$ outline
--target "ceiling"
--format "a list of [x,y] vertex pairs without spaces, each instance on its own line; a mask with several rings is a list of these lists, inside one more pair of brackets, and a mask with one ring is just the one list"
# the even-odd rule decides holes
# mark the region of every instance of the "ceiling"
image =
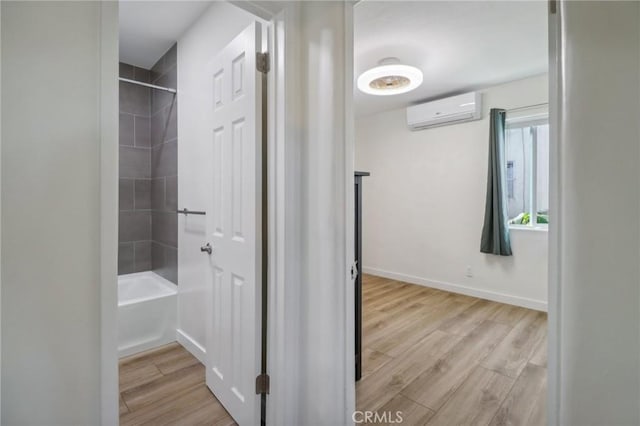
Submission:
[[355,114],[361,116],[402,107],[446,96],[482,88],[547,72],[548,68],[547,25],[547,3],[543,1],[375,1],[367,0],[356,4],[354,23],[355,53],[354,65],[356,77],[386,57],[397,57],[403,63],[420,68],[424,74],[424,81],[421,87],[410,93],[390,96],[375,96],[365,94],[356,89],[355,100]]
[[119,3],[119,18],[120,32],[119,37],[120,61],[144,68],[150,69],[155,63],[178,39],[187,28],[211,5],[211,1],[155,1],[151,0],[143,1],[124,0]]

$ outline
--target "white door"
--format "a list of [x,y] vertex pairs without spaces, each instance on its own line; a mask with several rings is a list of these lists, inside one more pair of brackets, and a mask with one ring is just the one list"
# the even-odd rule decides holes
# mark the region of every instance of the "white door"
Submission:
[[211,247],[212,282],[209,305],[210,311],[207,334],[207,359],[206,384],[240,426],[257,425],[260,420],[260,399],[255,390],[255,378],[260,373],[261,301],[261,134],[261,77],[256,68],[256,53],[261,46],[261,25],[255,22],[242,32],[212,60],[209,76],[213,81],[210,136],[212,159],[210,201],[207,216],[207,234]]

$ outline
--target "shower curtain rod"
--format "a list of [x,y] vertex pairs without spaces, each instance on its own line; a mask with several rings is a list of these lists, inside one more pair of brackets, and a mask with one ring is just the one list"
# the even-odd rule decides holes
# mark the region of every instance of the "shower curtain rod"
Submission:
[[541,107],[546,106],[548,106],[548,103],[541,103],[537,104],[519,107],[508,109],[505,111],[510,112],[511,112],[529,109]]
[[155,89],[166,91],[175,94],[178,92],[174,89],[168,88],[147,83],[142,82],[130,79],[120,77],[119,80],[120,81],[129,83],[143,86]]

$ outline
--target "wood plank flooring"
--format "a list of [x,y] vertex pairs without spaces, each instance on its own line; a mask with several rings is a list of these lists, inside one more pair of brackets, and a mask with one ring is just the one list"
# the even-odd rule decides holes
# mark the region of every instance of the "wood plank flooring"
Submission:
[[366,274],[363,278],[363,376],[356,388],[357,410],[377,412],[383,418],[386,411],[392,420],[396,411],[403,411],[403,425],[492,425],[544,425],[546,421],[546,355],[547,317],[545,313],[395,281]]
[[205,385],[205,370],[202,364],[179,344],[173,343],[162,347],[121,359],[119,363],[120,391],[120,426],[141,425],[179,425],[183,426],[210,425],[222,426],[235,425],[234,421]]
[[[403,426],[426,425],[505,425],[520,426],[545,424],[547,319],[544,313],[372,276],[364,275],[363,283],[363,377],[356,387],[358,411],[376,411],[380,414],[402,412]],[[178,343],[172,344],[120,360],[120,424],[124,426],[135,425],[235,425],[234,421],[206,387],[204,366]]]

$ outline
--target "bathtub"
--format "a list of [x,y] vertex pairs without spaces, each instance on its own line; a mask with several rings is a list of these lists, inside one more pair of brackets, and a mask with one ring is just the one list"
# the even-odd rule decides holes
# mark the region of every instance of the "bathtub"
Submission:
[[169,343],[176,340],[177,294],[177,286],[151,271],[137,273],[118,276],[118,351],[120,357],[129,355]]

